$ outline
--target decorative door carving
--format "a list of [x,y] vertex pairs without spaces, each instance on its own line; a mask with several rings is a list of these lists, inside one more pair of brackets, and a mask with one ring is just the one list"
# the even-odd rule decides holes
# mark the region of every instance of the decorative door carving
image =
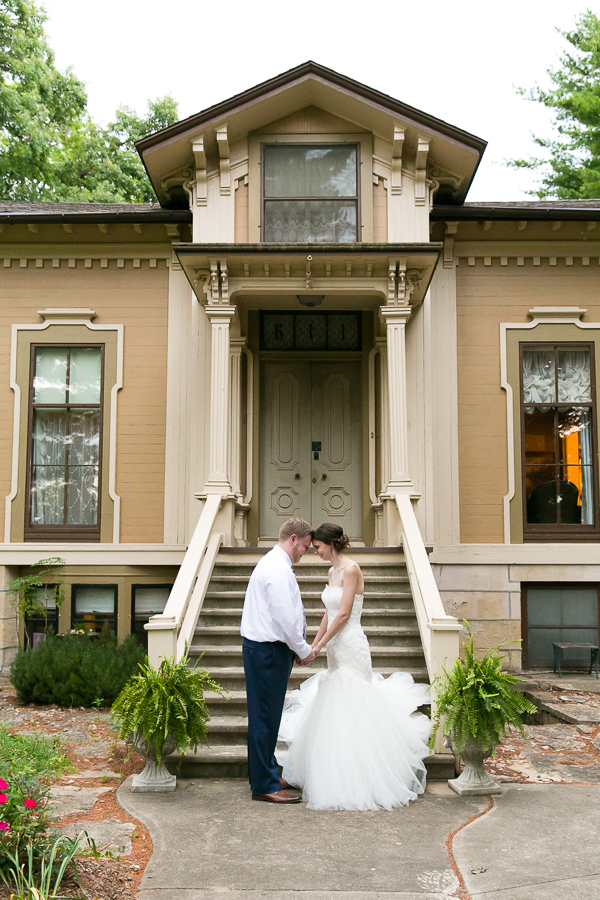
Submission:
[[351,538],[361,538],[361,394],[360,363],[342,361],[329,363],[292,360],[288,362],[264,362],[261,370],[260,534],[265,539],[276,538],[280,525],[292,515],[301,515],[315,525],[327,520],[340,524]]

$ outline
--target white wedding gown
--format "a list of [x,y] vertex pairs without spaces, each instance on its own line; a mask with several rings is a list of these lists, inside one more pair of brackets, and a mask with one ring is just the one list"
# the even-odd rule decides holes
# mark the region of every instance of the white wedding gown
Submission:
[[[416,684],[410,674],[398,672],[386,678],[373,672],[368,641],[361,625],[363,595],[356,595],[350,617],[345,626],[326,645],[328,667],[303,683],[300,689],[292,692],[286,702],[279,732],[276,755],[286,781],[303,789],[303,798],[311,809],[372,810],[406,805],[424,791],[426,772],[423,760],[429,753],[430,719],[414,710],[430,700],[428,685]],[[343,588],[326,586],[322,596],[331,624],[340,607]]]

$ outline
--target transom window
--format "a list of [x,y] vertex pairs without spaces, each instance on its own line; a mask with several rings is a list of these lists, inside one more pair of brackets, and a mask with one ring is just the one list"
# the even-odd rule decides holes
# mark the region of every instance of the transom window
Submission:
[[594,376],[592,345],[577,344],[533,345],[523,344],[521,372],[523,448],[524,506],[524,536],[544,538],[553,533],[574,536],[598,532],[597,487],[597,463]]
[[70,540],[99,540],[100,459],[101,453],[103,346],[32,346],[28,470],[28,504],[25,534],[29,539],[61,536]]
[[263,189],[263,241],[270,242],[358,242],[358,148],[356,144],[337,143],[333,144],[265,144],[262,149]]

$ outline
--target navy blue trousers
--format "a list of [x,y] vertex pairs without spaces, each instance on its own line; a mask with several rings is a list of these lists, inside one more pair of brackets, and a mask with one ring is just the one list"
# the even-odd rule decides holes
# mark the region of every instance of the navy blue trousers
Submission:
[[253,794],[264,794],[281,790],[275,755],[276,744],[287,687],[294,660],[294,652],[284,643],[258,642],[243,638],[243,659],[246,683],[248,714],[248,761],[250,786]]

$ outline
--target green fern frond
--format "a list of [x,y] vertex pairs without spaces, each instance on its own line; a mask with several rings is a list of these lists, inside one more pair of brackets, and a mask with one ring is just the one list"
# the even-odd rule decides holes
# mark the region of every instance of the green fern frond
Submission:
[[120,737],[124,740],[135,734],[142,736],[148,745],[154,745],[159,764],[165,742],[169,736],[173,737],[177,751],[184,752],[191,748],[195,751],[199,745],[207,744],[207,724],[210,718],[204,697],[206,690],[224,695],[224,689],[215,682],[206,670],[188,666],[185,658],[177,662],[171,657],[162,661],[157,670],[149,664],[140,664],[140,672],[127,683],[112,706],[112,719],[118,724]]
[[464,624],[469,636],[469,641],[464,643],[465,660],[456,659],[450,671],[444,670],[444,675],[436,678],[433,684],[437,703],[432,729],[431,747],[443,718],[443,735],[451,734],[454,745],[460,750],[470,738],[481,740],[484,751],[494,752],[509,726],[514,726],[525,736],[522,721],[523,715],[536,712],[536,707],[513,687],[522,679],[502,670],[502,661],[505,657],[500,654],[498,647],[487,650],[481,660],[476,659],[473,635],[469,625],[465,620]]

